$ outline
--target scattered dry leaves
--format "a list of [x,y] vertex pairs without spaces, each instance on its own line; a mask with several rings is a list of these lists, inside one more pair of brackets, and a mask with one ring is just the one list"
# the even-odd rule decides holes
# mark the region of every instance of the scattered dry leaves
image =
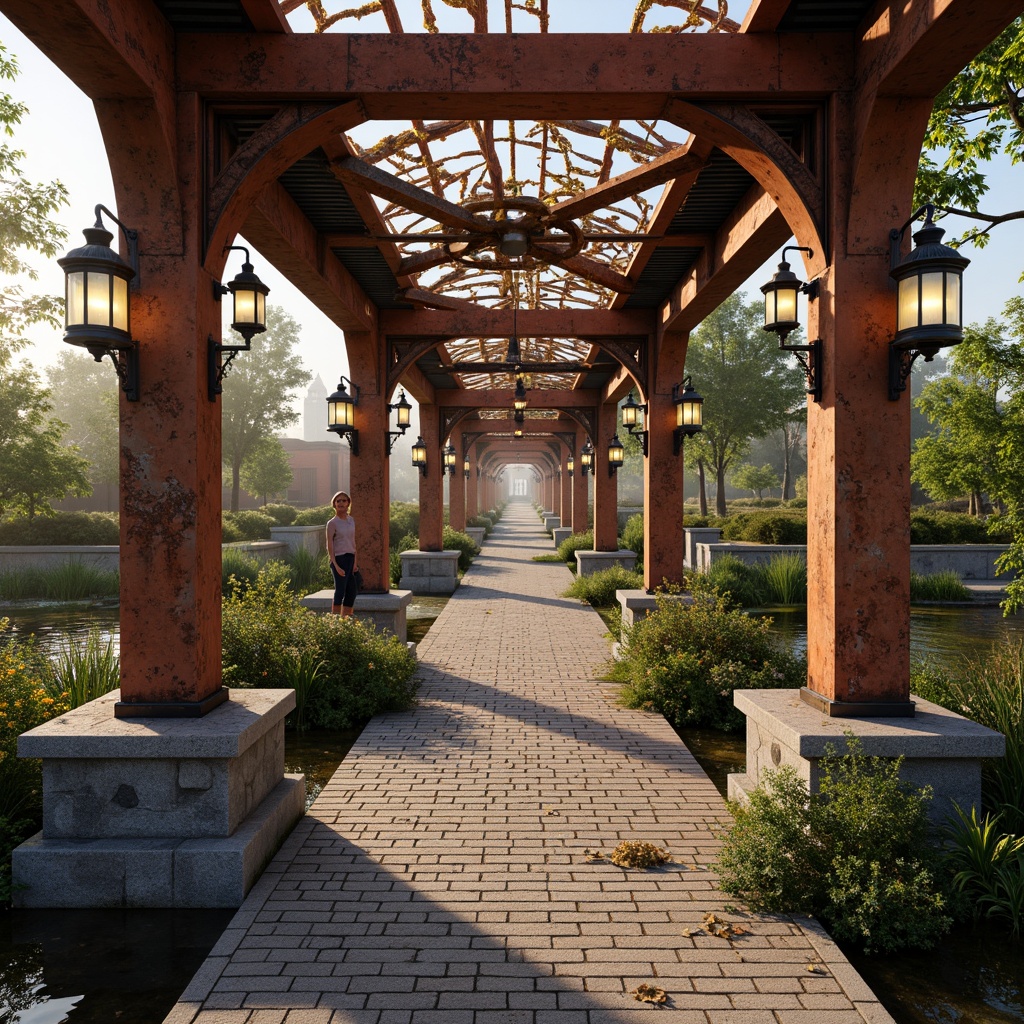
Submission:
[[631,993],[636,1001],[661,1004],[666,1002],[668,998],[667,994],[664,990],[649,984],[645,983],[640,985]]
[[644,841],[624,841],[617,846],[611,855],[611,862],[617,866],[625,868],[647,868],[670,862],[672,859],[666,850]]

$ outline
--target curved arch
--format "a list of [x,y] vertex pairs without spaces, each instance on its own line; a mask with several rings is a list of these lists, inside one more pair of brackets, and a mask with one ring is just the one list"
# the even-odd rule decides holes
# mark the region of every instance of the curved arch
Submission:
[[327,136],[340,134],[368,119],[360,100],[340,104],[290,104],[283,107],[242,145],[235,152],[208,189],[205,203],[206,243],[203,263],[216,277],[223,269],[223,250],[234,237],[262,190],[296,162],[321,144]]
[[822,273],[828,264],[827,208],[824,184],[769,125],[747,107],[728,104],[695,104],[673,99],[667,106],[666,117],[674,123],[710,141],[752,175],[777,205],[800,244],[809,246],[815,253],[805,261],[812,278]]

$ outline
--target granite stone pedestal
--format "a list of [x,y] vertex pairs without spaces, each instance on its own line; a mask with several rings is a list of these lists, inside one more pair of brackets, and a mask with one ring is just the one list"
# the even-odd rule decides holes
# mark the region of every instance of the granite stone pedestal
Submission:
[[576,550],[577,569],[578,575],[587,576],[619,564],[632,572],[635,568],[637,557],[636,552],[629,549],[622,549],[613,551]]
[[230,699],[202,718],[114,718],[115,691],[27,732],[19,738],[18,755],[43,759],[43,829],[13,852],[13,900],[18,907],[76,907],[223,908],[237,907],[303,812],[305,791],[303,775],[284,775],[284,718],[295,706],[294,690],[231,690]]
[[[354,617],[373,626],[379,632],[389,632],[403,642],[407,641],[407,609],[412,600],[412,592],[407,590],[394,590],[387,593],[362,593],[357,596],[353,609]],[[334,589],[325,589],[307,595],[299,601],[303,606],[318,613],[330,613],[333,605]]]
[[482,548],[486,534],[486,527],[477,527],[467,526],[464,531],[474,542],[478,548]]
[[550,514],[544,515],[543,523],[545,531],[550,533],[561,526],[561,520],[560,515]]
[[932,787],[933,793],[928,815],[938,825],[954,814],[954,803],[966,812],[981,805],[981,760],[1005,755],[1005,737],[998,733],[914,695],[915,716],[903,718],[835,718],[826,716],[801,699],[799,690],[736,690],[733,703],[747,716],[747,748],[746,773],[728,776],[728,798],[745,803],[750,792],[760,784],[764,772],[790,764],[812,793],[818,790],[821,760],[829,746],[843,754],[848,733],[859,739],[861,751],[865,756],[904,757],[900,777],[915,788]]
[[573,533],[571,527],[560,527],[552,530],[552,534],[555,548],[557,549],[563,541],[569,538]]
[[446,551],[406,551],[400,553],[402,572],[399,585],[404,590],[408,590],[415,594],[453,594],[459,584],[458,571],[458,561],[460,552],[456,550]]

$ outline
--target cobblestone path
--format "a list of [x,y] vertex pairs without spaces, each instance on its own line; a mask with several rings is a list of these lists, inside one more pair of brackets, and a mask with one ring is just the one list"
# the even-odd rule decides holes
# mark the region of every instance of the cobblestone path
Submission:
[[[715,888],[711,865],[718,833],[729,819],[721,796],[662,717],[619,708],[612,688],[597,681],[611,653],[603,622],[589,607],[559,596],[572,579],[565,566],[530,561],[553,548],[530,505],[511,504],[460,587],[419,647],[420,704],[413,712],[375,717],[254,889],[168,1019],[167,1024],[814,1024],[891,1024],[891,1019],[832,942],[812,922],[742,915]],[[623,839],[647,840],[668,849],[677,862],[651,870],[627,870],[586,859],[586,849],[611,850]],[[700,930],[706,913],[741,922],[749,935],[718,939]],[[643,983],[663,989],[669,999],[661,1006],[638,1002],[631,993]]]

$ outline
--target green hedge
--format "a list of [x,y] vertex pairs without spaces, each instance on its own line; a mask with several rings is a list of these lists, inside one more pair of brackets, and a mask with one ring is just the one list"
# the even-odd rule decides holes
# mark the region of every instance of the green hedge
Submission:
[[[239,540],[248,541],[269,540],[271,536],[270,529],[277,524],[271,516],[255,510],[240,510],[222,512],[222,541],[230,543]],[[228,524],[228,530],[231,534],[230,540],[224,537],[224,524]]]
[[258,510],[262,513],[269,516],[274,519],[275,525],[280,526],[288,526],[293,524],[299,511],[292,505],[281,503],[271,503],[263,506]]
[[16,517],[0,521],[0,545],[24,546],[61,545],[119,545],[118,515],[114,513],[77,512],[58,512],[51,516],[36,516],[31,521],[24,517]]
[[560,558],[575,568],[576,564],[575,553],[581,549],[589,550],[593,549],[594,539],[592,529],[582,533],[572,534],[559,545],[557,552]]
[[994,518],[986,521],[964,513],[916,510],[911,513],[911,544],[966,544],[1011,543],[1012,535],[1000,519]]
[[779,510],[779,512],[754,512],[729,517],[721,522],[723,540],[745,541],[762,544],[806,544],[807,528],[806,516],[798,512],[788,514]]
[[480,549],[468,534],[458,531],[446,526],[444,529],[442,545],[445,550],[459,550],[458,569],[464,572],[469,568],[474,558]]

